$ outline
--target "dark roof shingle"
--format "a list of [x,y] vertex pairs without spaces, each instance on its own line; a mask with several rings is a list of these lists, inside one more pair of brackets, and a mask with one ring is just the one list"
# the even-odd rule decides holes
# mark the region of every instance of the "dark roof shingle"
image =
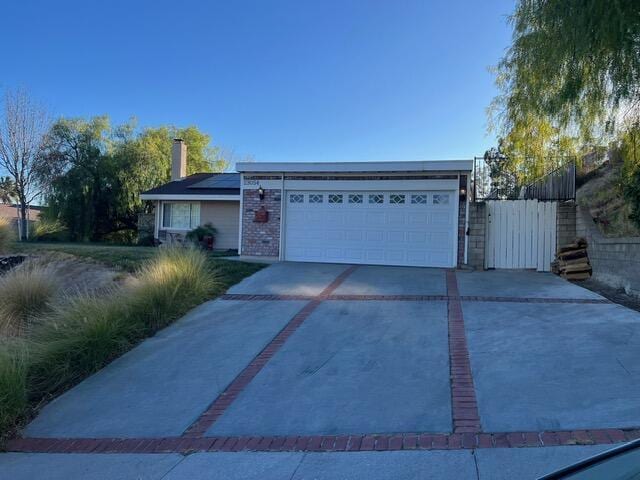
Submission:
[[197,173],[176,181],[172,181],[144,192],[142,194],[169,195],[239,195],[240,191],[240,174],[234,173]]

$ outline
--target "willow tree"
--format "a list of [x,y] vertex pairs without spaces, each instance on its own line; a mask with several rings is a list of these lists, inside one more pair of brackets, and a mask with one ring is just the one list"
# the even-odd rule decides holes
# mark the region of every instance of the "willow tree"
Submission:
[[67,226],[72,239],[99,241],[105,240],[120,241],[130,241],[135,238],[138,214],[145,208],[139,194],[168,181],[170,177],[172,140],[176,137],[183,138],[188,146],[187,162],[188,173],[220,171],[227,165],[217,148],[210,145],[211,138],[196,127],[179,128],[168,126],[138,130],[133,122],[112,126],[107,116],[90,118],[60,119],[53,126],[48,136],[47,147],[43,156],[46,160],[40,174],[48,180],[47,198],[50,208],[50,214]]
[[578,127],[583,135],[588,135],[604,126],[611,129],[617,116],[637,108],[640,103],[640,0],[519,0],[510,21],[513,27],[513,42],[497,68],[497,83],[501,93],[494,101],[491,112],[503,132],[507,132],[533,116],[547,119],[558,128]]

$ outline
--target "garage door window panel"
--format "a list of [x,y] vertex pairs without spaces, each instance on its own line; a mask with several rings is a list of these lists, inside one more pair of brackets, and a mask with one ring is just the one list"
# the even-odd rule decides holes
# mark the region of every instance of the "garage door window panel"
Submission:
[[304,203],[304,195],[302,194],[290,194],[289,199],[290,203]]
[[363,195],[361,194],[349,194],[348,199],[348,203],[351,204],[362,204],[363,202]]
[[322,204],[324,200],[324,196],[321,194],[310,194],[309,197],[308,203],[313,204]]
[[427,203],[427,195],[425,194],[415,194],[411,195],[411,204],[418,205],[426,205]]
[[393,205],[401,205],[405,204],[405,195],[403,194],[391,194],[389,198],[389,203]]
[[368,200],[369,204],[383,204],[384,202],[384,195],[382,194],[371,194],[368,196]]
[[449,203],[449,194],[434,194],[433,197],[433,204],[436,205],[448,205]]

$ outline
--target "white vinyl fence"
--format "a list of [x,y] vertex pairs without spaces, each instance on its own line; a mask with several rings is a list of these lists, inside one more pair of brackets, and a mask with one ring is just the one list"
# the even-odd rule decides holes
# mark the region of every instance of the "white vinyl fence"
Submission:
[[513,269],[536,269],[540,271],[550,271],[550,265],[554,258],[556,250],[556,220],[557,202],[530,200],[493,200],[487,202],[487,231],[485,259],[486,268]]

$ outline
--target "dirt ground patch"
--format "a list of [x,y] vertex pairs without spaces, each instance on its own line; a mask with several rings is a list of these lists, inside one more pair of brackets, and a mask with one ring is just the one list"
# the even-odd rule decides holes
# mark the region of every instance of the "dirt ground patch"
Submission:
[[97,292],[109,289],[120,284],[130,281],[131,275],[91,260],[77,257],[69,254],[57,252],[47,252],[36,255],[27,255],[23,263],[14,268],[27,268],[31,265],[37,264],[45,266],[54,272],[62,295],[71,295],[79,293]]
[[620,304],[626,307],[640,312],[640,298],[628,294],[621,288],[614,288],[590,278],[589,280],[577,282],[572,282],[581,287],[585,288],[601,295],[615,303]]

